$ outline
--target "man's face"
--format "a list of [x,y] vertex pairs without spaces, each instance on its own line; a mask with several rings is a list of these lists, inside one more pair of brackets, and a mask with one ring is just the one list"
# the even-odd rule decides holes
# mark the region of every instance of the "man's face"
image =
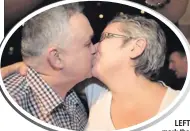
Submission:
[[177,52],[173,52],[170,56],[169,63],[169,69],[173,70],[175,73],[177,78],[182,78],[186,77],[187,71],[187,60],[185,56],[184,57],[182,56]]
[[89,78],[93,75],[91,75],[91,70],[92,66],[93,56],[95,52],[95,49],[92,43],[91,39],[93,35],[93,31],[91,26],[88,20],[83,14],[79,13],[74,15],[70,18],[69,24],[70,22],[70,32],[73,34],[70,34],[71,36],[70,40],[71,42],[67,44],[64,50],[63,60],[64,64],[64,68],[63,70],[65,75],[67,75],[67,77],[78,81],[79,82],[87,78]]

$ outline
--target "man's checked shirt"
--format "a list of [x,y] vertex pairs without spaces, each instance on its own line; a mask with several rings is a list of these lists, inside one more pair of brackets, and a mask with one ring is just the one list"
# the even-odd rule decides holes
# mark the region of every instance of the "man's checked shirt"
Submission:
[[87,114],[83,105],[78,97],[75,92],[71,90],[71,91],[67,93],[67,95],[64,100],[55,93],[48,85],[39,75],[34,69],[29,68],[28,72],[26,76],[21,76],[17,73],[15,73],[11,75],[4,79],[4,82],[5,86],[10,94],[14,99],[21,107],[32,115],[50,124],[63,128],[74,130],[84,130],[85,127],[87,123]]

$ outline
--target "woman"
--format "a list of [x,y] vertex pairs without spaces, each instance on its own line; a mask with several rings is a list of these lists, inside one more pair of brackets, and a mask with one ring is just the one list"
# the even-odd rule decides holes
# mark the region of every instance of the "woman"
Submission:
[[[178,94],[180,92],[174,90],[167,86],[162,82],[155,82],[154,78],[157,74],[159,70],[164,64],[166,43],[164,33],[160,27],[155,21],[141,17],[136,17],[124,15],[115,18],[110,22],[104,30],[97,49],[96,59],[92,70],[93,76],[99,79],[108,87],[108,90],[100,87],[96,85],[86,88],[86,92],[90,110],[89,121],[87,126],[87,130],[95,129],[110,130],[126,128],[138,124],[147,120],[154,116],[168,106]],[[93,95],[87,95],[95,91],[98,90],[99,94]]]
[[[156,82],[155,77],[164,63],[165,57],[166,40],[163,32],[159,25],[155,21],[141,17],[123,15],[115,18],[107,25],[103,32],[99,43],[97,43],[97,50],[96,59],[92,71],[93,76],[102,81],[108,89],[102,87],[97,84],[90,84],[85,90],[90,111],[88,124],[86,128],[88,130],[110,130],[126,128],[143,122],[151,118],[164,109],[175,99],[179,92],[173,90],[162,82]],[[13,67],[10,72],[14,70]]]

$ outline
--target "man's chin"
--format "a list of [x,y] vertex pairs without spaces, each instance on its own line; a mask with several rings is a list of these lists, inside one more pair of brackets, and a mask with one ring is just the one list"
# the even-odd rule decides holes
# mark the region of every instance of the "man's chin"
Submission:
[[182,78],[181,75],[179,75],[176,71],[176,76],[178,79]]
[[87,79],[94,77],[91,75],[92,76],[88,76]]
[[92,70],[92,77],[98,78],[98,76],[96,71]]
[[90,78],[92,78],[93,77],[91,72],[87,75],[87,79]]
[[92,77],[94,77],[98,79],[99,79],[100,73],[101,75],[99,67],[97,65],[93,67],[91,73],[92,71],[91,75],[92,73]]

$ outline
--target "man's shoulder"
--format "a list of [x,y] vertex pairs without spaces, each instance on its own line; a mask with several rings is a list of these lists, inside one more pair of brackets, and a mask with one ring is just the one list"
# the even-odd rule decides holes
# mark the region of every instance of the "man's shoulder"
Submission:
[[3,80],[4,84],[13,84],[13,82],[16,83],[24,79],[26,77],[24,76],[23,76],[18,73],[13,73],[11,74],[5,78]]
[[7,77],[3,80],[5,87],[9,93],[18,104],[20,104],[25,101],[27,101],[27,99],[30,95],[29,96],[30,92],[30,89],[27,84],[26,77],[24,76],[19,75],[21,74],[15,73],[13,74],[12,74]]

